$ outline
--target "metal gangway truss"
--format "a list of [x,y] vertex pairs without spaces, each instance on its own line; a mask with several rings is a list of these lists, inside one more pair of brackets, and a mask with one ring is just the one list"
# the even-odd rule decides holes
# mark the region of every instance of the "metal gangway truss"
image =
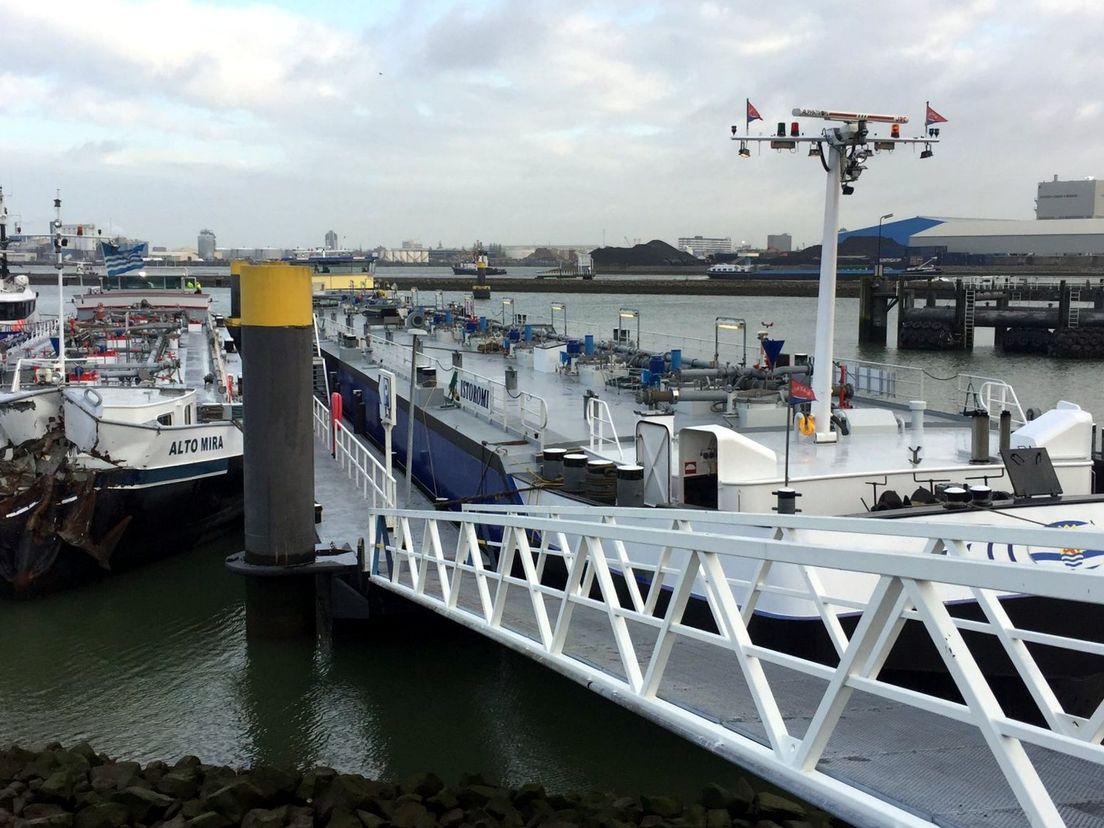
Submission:
[[[1071,651],[1104,667],[1102,636],[1082,623],[1104,604],[1104,577],[1099,573],[969,557],[969,544],[1104,548],[1104,534],[1095,531],[962,525],[952,523],[624,508],[471,506],[460,512],[372,510],[364,567],[373,583],[480,632],[853,823],[861,825],[1043,826],[1104,824],[1104,705],[1098,696],[1071,713],[1037,659],[1041,650]],[[806,602],[810,619],[830,641],[835,657],[814,661],[760,640],[752,620],[756,610],[783,598]],[[960,698],[892,683],[880,674],[906,629],[921,635],[938,655]],[[979,640],[1004,652],[1014,679],[1038,709],[1030,715],[1008,712],[975,655]],[[1048,601],[1068,622],[1068,633],[1058,635],[1015,626],[1001,595]],[[950,593],[974,603],[974,614],[954,612]],[[704,608],[711,623],[690,623],[690,607]],[[866,586],[841,590],[841,582]]]

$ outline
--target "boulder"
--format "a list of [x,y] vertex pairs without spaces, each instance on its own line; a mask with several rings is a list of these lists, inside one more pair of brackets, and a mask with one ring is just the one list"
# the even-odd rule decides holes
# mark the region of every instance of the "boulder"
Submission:
[[283,828],[288,818],[288,805],[270,809],[253,809],[246,813],[241,824],[241,828]]
[[128,822],[130,812],[128,806],[114,802],[100,802],[83,808],[76,813],[74,820],[74,828],[119,828]]
[[757,816],[761,819],[772,819],[779,822],[786,820],[803,820],[806,816],[806,809],[801,805],[780,795],[765,791],[758,794],[755,801],[755,809]]
[[174,799],[151,789],[137,786],[130,786],[112,795],[112,801],[125,805],[134,821],[146,823],[162,818],[167,809],[175,803]]
[[354,813],[342,807],[333,809],[327,822],[325,828],[362,828],[362,823]]
[[187,824],[190,828],[227,828],[233,823],[223,815],[212,811],[206,811],[189,820]]
[[305,801],[312,801],[324,786],[328,785],[337,775],[337,771],[327,767],[317,767],[304,772],[296,792],[298,798]]
[[422,803],[408,800],[403,802],[397,803],[391,821],[395,828],[434,828],[437,823],[436,819]]
[[201,782],[198,768],[190,766],[184,766],[170,771],[161,776],[155,783],[155,789],[163,794],[180,799],[190,799],[197,794]]
[[392,798],[394,794],[393,786],[385,785],[354,774],[337,774],[315,794],[313,805],[318,816],[327,818],[334,809],[342,809],[351,815],[358,809],[370,811],[390,819],[389,807],[383,806],[383,802]]
[[645,813],[659,816],[664,818],[669,819],[682,815],[683,811],[683,807],[677,798],[670,796],[641,796],[641,807]]
[[232,823],[239,823],[247,812],[263,805],[263,797],[256,787],[245,781],[239,780],[212,793],[204,801],[208,811],[213,811],[224,816]]
[[253,768],[242,777],[257,788],[266,802],[286,802],[293,799],[301,782],[302,776],[297,770],[280,768],[262,765]]
[[70,804],[73,799],[74,789],[78,781],[85,779],[84,775],[75,769],[68,767],[60,767],[42,781],[36,792],[36,797],[45,801],[66,805]]
[[437,795],[445,788],[444,782],[436,775],[432,773],[422,773],[411,777],[401,784],[398,788],[405,794],[413,793],[425,799]]
[[92,768],[89,772],[89,779],[94,790],[102,793],[112,791],[122,790],[131,786],[137,779],[141,769],[140,765],[135,762],[119,762],[103,764]]

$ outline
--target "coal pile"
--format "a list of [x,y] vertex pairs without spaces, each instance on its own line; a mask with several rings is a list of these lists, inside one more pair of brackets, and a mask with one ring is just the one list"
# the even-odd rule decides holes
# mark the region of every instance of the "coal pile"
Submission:
[[591,254],[594,264],[600,271],[604,268],[649,267],[667,266],[676,267],[702,266],[702,262],[692,255],[684,252],[660,240],[653,240],[645,244],[638,244],[628,248],[618,247],[604,247],[593,250]]

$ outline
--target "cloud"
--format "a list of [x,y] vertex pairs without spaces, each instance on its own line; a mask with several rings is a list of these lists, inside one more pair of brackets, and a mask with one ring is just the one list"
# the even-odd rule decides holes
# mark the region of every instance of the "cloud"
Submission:
[[[458,3],[436,0],[357,8],[355,20],[336,6],[219,5],[188,0],[103,0],[94,10],[70,0],[41,5],[0,0],[0,47],[6,59],[0,108],[8,126],[0,141],[8,158],[46,192],[78,180],[90,212],[111,213],[135,231],[169,244],[190,242],[194,227],[212,225],[229,244],[279,243],[330,229],[373,244],[420,236],[455,243],[471,240],[583,242],[625,236],[669,239],[698,232],[764,241],[767,232],[790,232],[802,244],[819,240],[823,182],[811,160],[767,152],[739,161],[727,129],[742,122],[744,97],[751,97],[767,121],[752,128],[766,132],[796,104],[908,113],[920,128],[925,99],[950,119],[934,158],[922,163],[907,152],[877,158],[842,208],[844,224],[861,227],[883,212],[1030,217],[1035,182],[1049,178],[1058,158],[1071,178],[1103,173],[1087,135],[1104,127],[1097,83],[1104,61],[1095,41],[1104,18],[1096,3],[932,0],[919,22],[914,4],[890,0],[874,14],[847,13],[790,1],[752,6],[713,2],[674,4],[582,0]],[[154,206],[148,191],[174,193],[172,204]]]

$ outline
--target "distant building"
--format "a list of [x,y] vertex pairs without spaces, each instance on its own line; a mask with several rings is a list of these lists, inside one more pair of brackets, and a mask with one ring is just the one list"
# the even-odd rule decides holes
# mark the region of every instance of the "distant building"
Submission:
[[247,259],[255,261],[278,260],[287,257],[289,252],[286,248],[263,247],[259,248],[216,248],[215,258],[224,260]]
[[710,255],[732,253],[732,244],[731,237],[717,238],[697,235],[692,237],[679,237],[678,242],[678,248],[691,254],[700,259]]
[[333,230],[328,230],[325,235],[325,242],[324,246],[326,250],[334,250],[338,249],[338,234]]
[[790,234],[786,233],[780,234],[768,234],[767,239],[767,249],[780,252],[792,252],[792,239]]
[[1036,220],[1104,218],[1104,182],[1090,178],[1079,180],[1059,181],[1056,174],[1051,182],[1039,182],[1036,203]]
[[422,243],[415,240],[403,240],[400,247],[405,250],[419,250],[426,249]]
[[383,250],[379,260],[386,262],[399,263],[406,264],[428,264],[429,260],[429,251],[423,248],[419,249],[403,248],[392,248]]
[[199,257],[206,262],[215,259],[216,243],[216,237],[214,233],[208,229],[204,229],[199,232],[197,240],[197,252]]

